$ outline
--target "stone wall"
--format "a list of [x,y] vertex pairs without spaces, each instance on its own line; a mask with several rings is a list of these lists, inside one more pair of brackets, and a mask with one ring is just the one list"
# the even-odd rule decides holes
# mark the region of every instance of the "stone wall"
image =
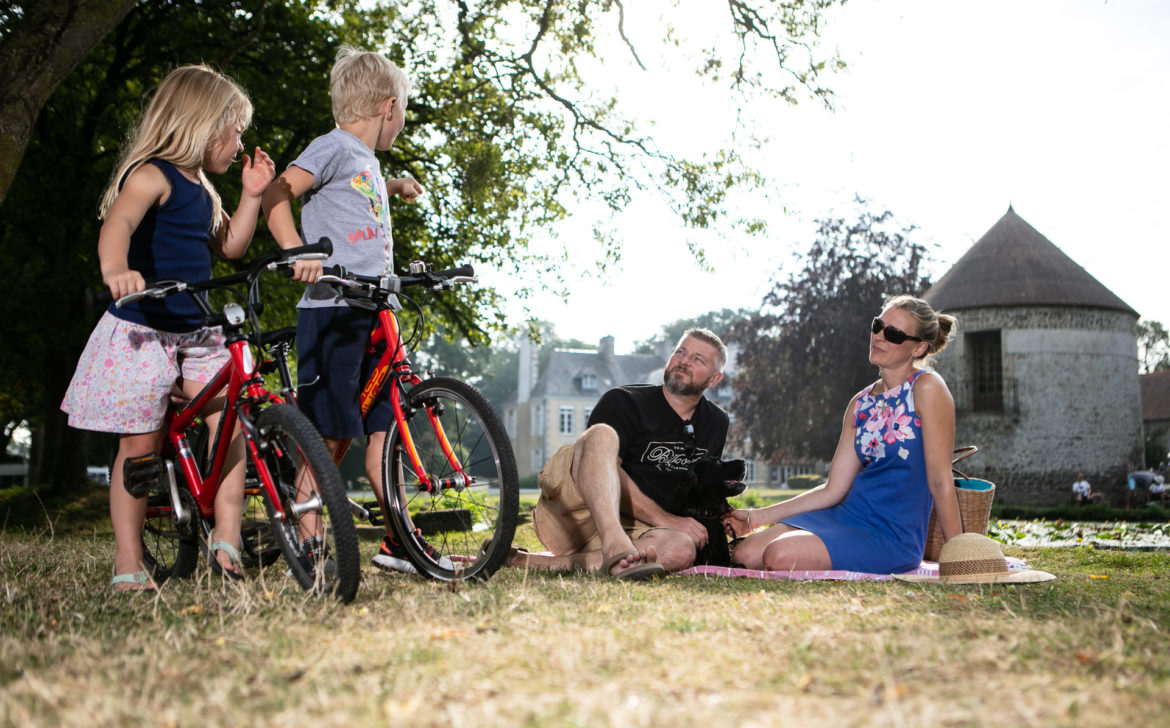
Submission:
[[[959,334],[934,362],[957,395],[956,446],[975,444],[981,452],[965,462],[967,474],[997,483],[997,499],[1004,502],[1031,504],[1060,504],[1070,500],[1070,485],[1082,470],[1094,488],[1105,492],[1110,502],[1123,503],[1126,473],[1143,465],[1142,430],[1136,339],[1136,317],[1122,312],[1074,308],[1031,307],[1014,309],[990,308],[953,312],[959,322]],[[963,334],[999,329],[1006,396],[1003,412],[975,412],[962,395],[970,389],[971,368]]]

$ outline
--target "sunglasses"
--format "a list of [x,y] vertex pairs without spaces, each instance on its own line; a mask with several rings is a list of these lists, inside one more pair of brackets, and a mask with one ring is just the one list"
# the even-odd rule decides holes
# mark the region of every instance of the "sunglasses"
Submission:
[[880,318],[875,317],[872,321],[871,329],[873,334],[877,334],[882,333],[885,339],[890,343],[894,345],[899,345],[908,340],[919,342],[924,342],[922,338],[910,335],[899,329],[890,325],[884,324]]

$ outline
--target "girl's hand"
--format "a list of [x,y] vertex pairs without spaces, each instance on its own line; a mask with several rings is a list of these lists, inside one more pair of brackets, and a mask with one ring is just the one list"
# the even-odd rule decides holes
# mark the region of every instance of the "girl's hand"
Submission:
[[103,282],[108,286],[115,301],[125,296],[145,289],[145,281],[139,272],[128,269],[103,274]]
[[247,154],[242,155],[243,167],[241,176],[242,182],[242,193],[254,197],[260,197],[275,177],[275,164],[271,159],[258,145],[254,151],[254,157],[250,159]]
[[400,178],[391,181],[387,186],[389,194],[400,196],[404,201],[413,202],[423,193],[423,189],[419,183],[412,178]]

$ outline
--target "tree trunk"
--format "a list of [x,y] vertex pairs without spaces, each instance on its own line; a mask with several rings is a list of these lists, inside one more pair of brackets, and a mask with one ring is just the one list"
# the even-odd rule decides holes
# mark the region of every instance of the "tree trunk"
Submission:
[[0,43],[0,204],[4,200],[23,155],[41,108],[59,84],[121,20],[135,4],[137,0],[31,0],[23,5],[23,13],[11,26],[6,37]]

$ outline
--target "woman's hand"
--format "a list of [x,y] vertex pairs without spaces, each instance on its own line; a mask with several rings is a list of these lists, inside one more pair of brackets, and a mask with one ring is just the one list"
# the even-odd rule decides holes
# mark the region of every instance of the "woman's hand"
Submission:
[[[734,538],[748,535],[753,529],[749,527],[749,521],[751,517],[753,509],[735,509],[723,518],[724,526],[730,537]],[[759,523],[752,523],[751,527],[758,527]]]

